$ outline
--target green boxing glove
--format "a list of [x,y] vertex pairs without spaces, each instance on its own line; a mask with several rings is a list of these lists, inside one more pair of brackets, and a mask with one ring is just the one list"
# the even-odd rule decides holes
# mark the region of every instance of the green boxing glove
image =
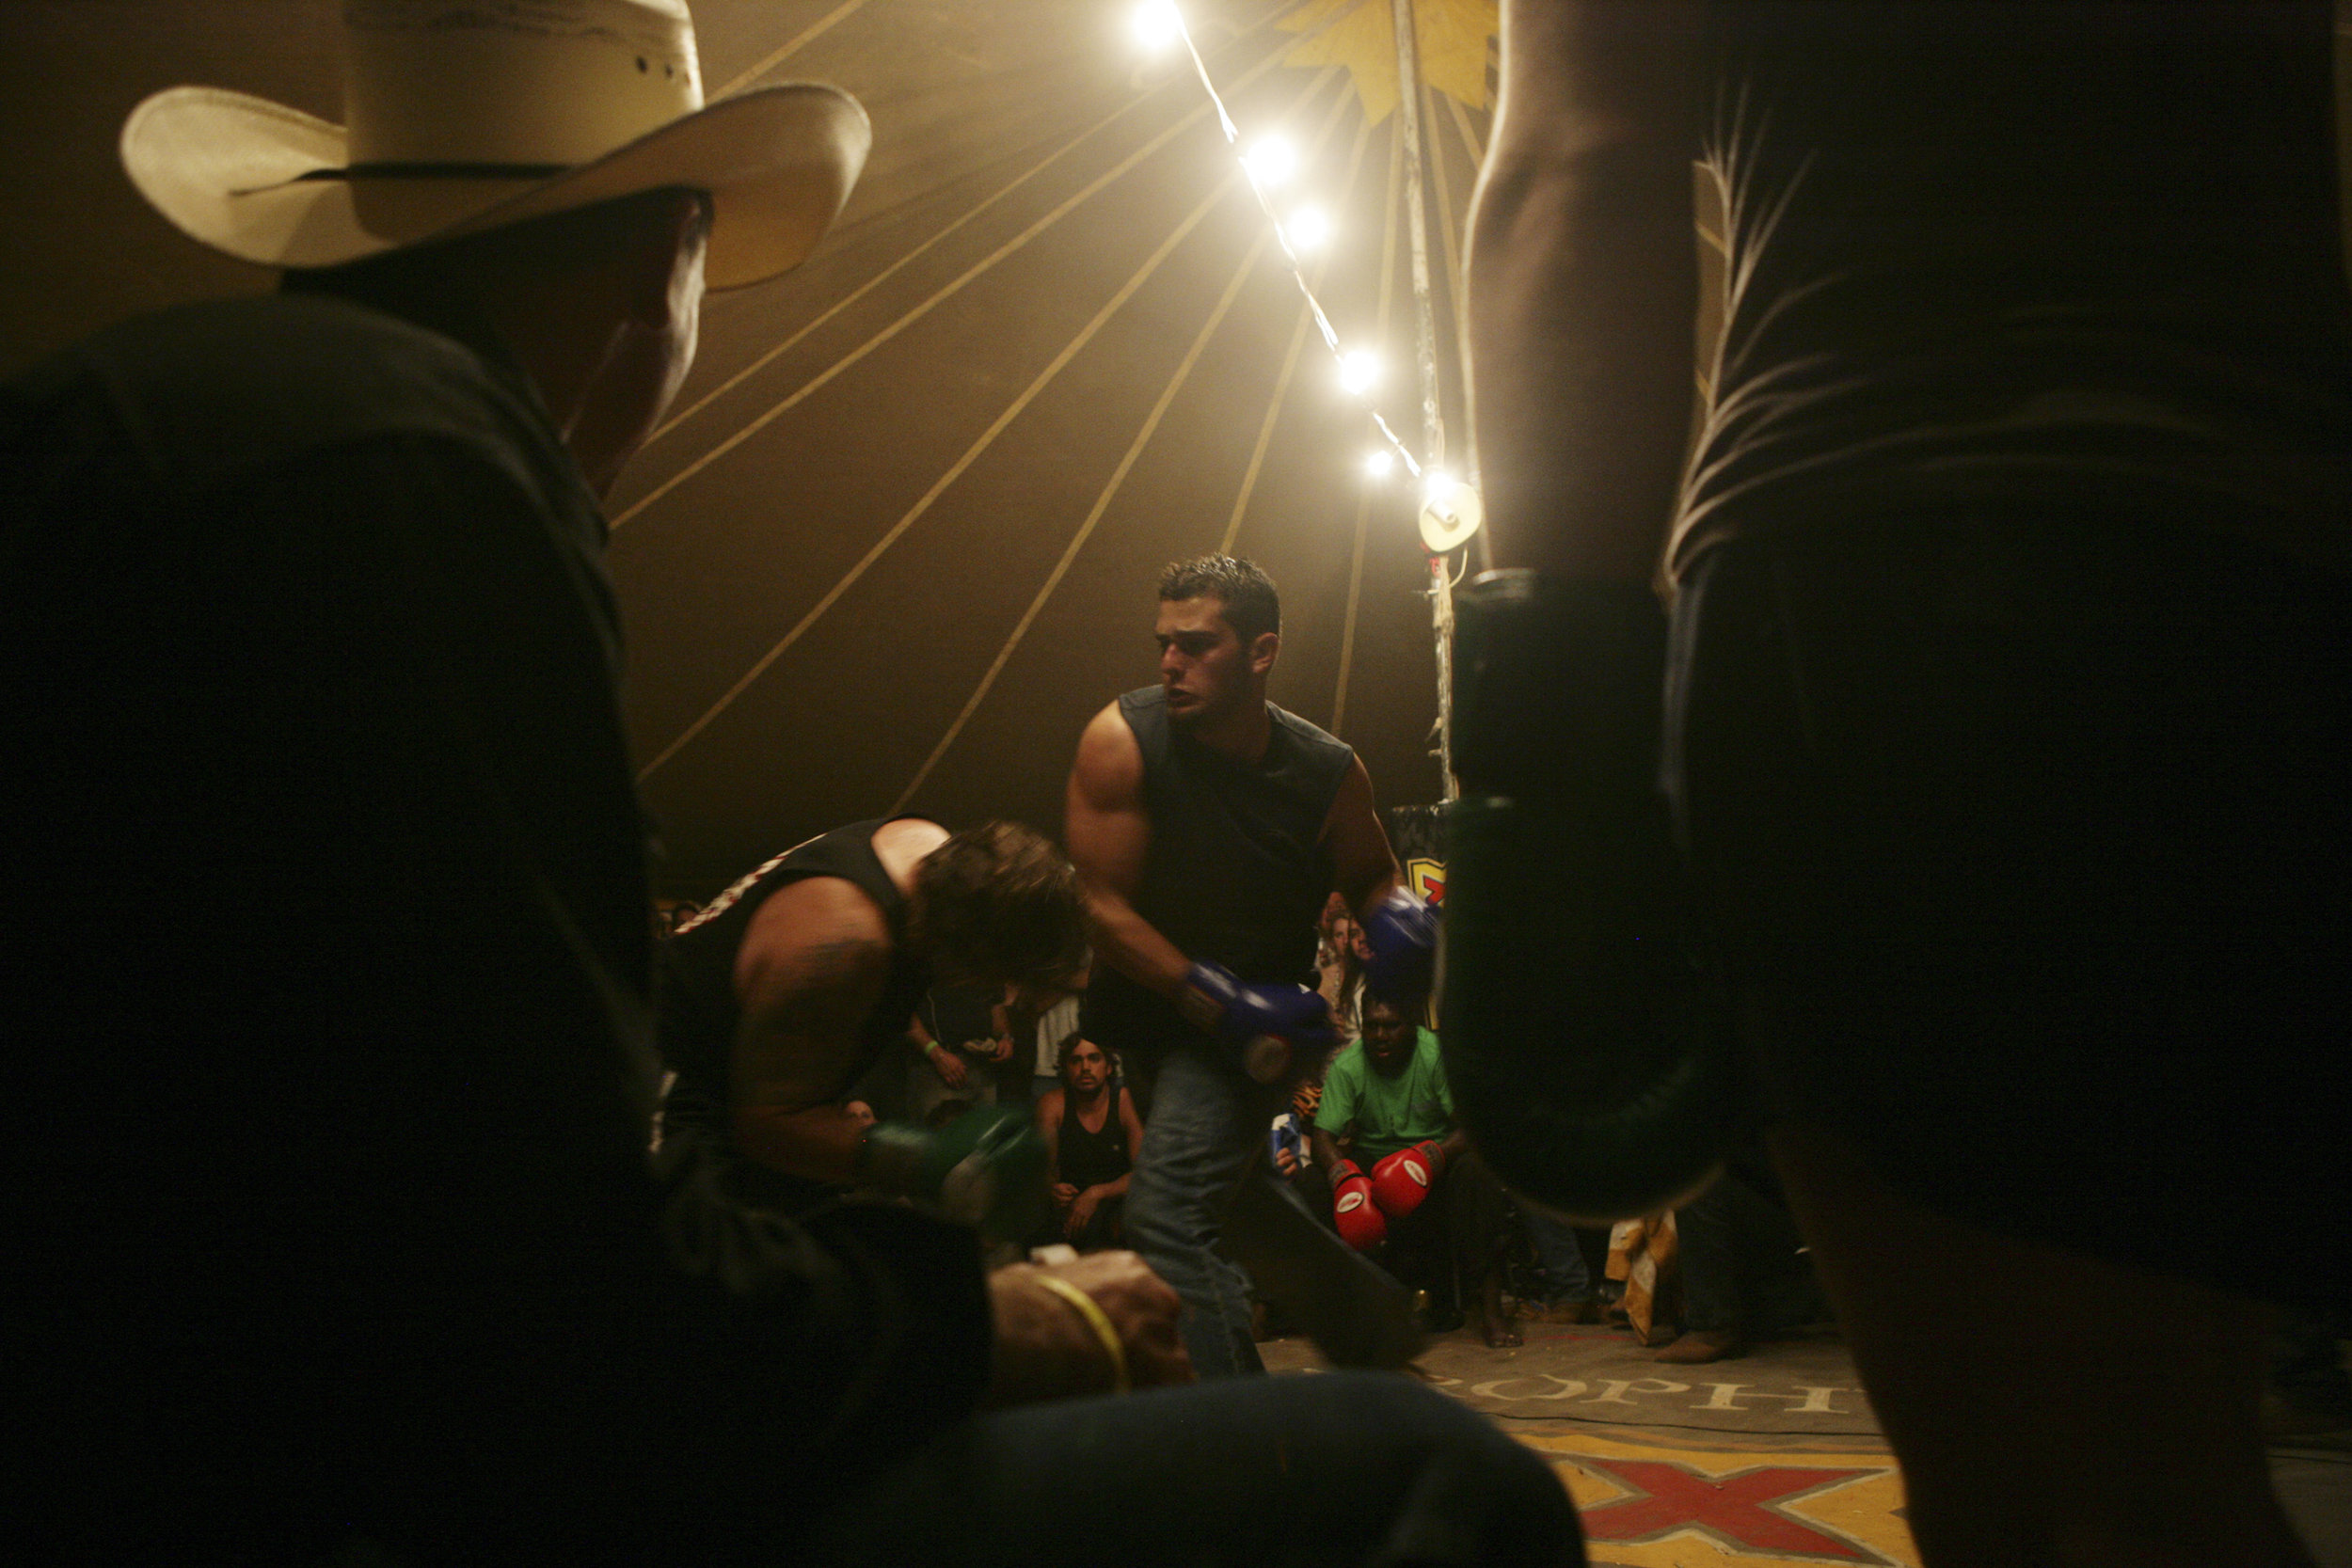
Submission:
[[1046,1151],[1026,1114],[1010,1108],[979,1105],[936,1132],[903,1123],[882,1123],[870,1128],[860,1149],[860,1183],[915,1200],[950,1219],[975,1226],[992,1240],[1021,1242],[1042,1222],[1045,1206]]

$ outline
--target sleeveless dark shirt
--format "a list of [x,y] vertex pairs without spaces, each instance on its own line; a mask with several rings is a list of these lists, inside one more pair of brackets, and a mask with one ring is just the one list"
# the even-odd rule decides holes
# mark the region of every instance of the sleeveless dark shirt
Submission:
[[[731,1150],[728,1106],[732,1048],[741,1018],[733,984],[737,954],[758,907],[782,888],[809,878],[833,877],[850,881],[882,910],[895,952],[880,996],[859,1029],[859,1054],[827,1098],[844,1095],[878,1056],[902,1036],[930,982],[928,967],[908,946],[905,899],[881,864],[870,841],[890,817],[852,823],[785,851],[739,879],[670,937],[663,949],[656,1032],[666,1068],[676,1075],[662,1101],[662,1139],[709,1139]],[[824,1188],[809,1182],[791,1196],[812,1196]],[[767,1196],[779,1201],[782,1188]]]
[[[1168,719],[1164,689],[1155,686],[1122,694],[1118,708],[1136,737],[1144,767],[1143,798],[1151,824],[1151,847],[1132,907],[1189,958],[1224,964],[1245,982],[1313,984],[1319,914],[1333,884],[1333,866],[1320,840],[1337,790],[1355,755],[1348,745],[1269,703],[1269,741],[1263,757],[1248,763],[1199,744]],[[1100,965],[1084,1003],[1087,1034],[1109,1049],[1164,1045],[1197,1035],[1168,1001]]]
[[1119,1110],[1119,1098],[1124,1091],[1123,1084],[1114,1076],[1106,1089],[1108,1106],[1103,1130],[1089,1132],[1080,1120],[1076,1097],[1065,1090],[1065,1104],[1057,1140],[1057,1162],[1061,1180],[1082,1189],[1112,1181],[1130,1173],[1133,1167],[1133,1155]]
[[1693,150],[1727,192],[1720,344],[1701,343],[1700,365],[1713,383],[1682,498],[1674,559],[1678,569],[1713,539],[1938,512],[2002,515],[2022,508],[2225,525],[2263,545],[2341,569],[2352,561],[2352,320],[2343,276],[2334,158],[2329,5],[2062,1],[2001,5],[1744,0],[1711,7],[1714,122]]

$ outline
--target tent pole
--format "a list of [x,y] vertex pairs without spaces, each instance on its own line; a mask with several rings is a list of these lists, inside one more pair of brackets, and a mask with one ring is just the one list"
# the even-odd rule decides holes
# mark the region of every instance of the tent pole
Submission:
[[[1422,94],[1414,0],[1392,0],[1399,78],[1398,97],[1417,336],[1417,357],[1422,401],[1424,473],[1441,472],[1445,457],[1444,432],[1438,376],[1436,333],[1428,258],[1421,111]],[[1451,576],[1444,556],[1428,557],[1438,690],[1436,731],[1441,771],[1441,799],[1450,801],[1458,794],[1452,765],[1451,657],[1454,625]]]

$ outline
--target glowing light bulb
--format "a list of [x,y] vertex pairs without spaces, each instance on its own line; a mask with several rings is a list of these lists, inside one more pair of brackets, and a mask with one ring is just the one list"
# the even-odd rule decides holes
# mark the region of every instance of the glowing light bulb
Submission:
[[1134,15],[1133,25],[1136,40],[1147,49],[1155,51],[1166,47],[1183,36],[1184,23],[1173,0],[1146,0]]
[[1452,475],[1442,470],[1431,469],[1424,472],[1422,479],[1422,491],[1424,502],[1436,502],[1450,496],[1455,483]]
[[1294,145],[1282,136],[1267,135],[1254,142],[1244,154],[1243,160],[1251,177],[1262,189],[1279,188],[1296,172],[1297,153]]
[[1328,214],[1321,208],[1310,206],[1297,209],[1289,215],[1283,226],[1284,237],[1294,251],[1306,252],[1321,248],[1330,237],[1333,228]]
[[1376,479],[1387,478],[1392,471],[1395,465],[1394,453],[1384,449],[1375,451],[1369,454],[1365,462],[1365,470],[1370,477]]
[[1340,361],[1340,380],[1342,388],[1352,395],[1360,395],[1369,390],[1379,379],[1380,366],[1377,357],[1367,350],[1355,350],[1343,355]]

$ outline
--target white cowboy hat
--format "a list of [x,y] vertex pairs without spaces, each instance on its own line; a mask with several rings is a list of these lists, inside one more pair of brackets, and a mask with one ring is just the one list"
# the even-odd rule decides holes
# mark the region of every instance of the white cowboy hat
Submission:
[[119,151],[133,183],[167,219],[199,242],[244,260],[276,267],[321,268],[673,184],[709,191],[716,210],[705,268],[710,289],[737,288],[775,276],[805,259],[844,203],[871,145],[870,124],[856,100],[832,87],[799,82],[758,88],[704,106],[692,26],[684,0],[345,0],[345,125],[338,126],[269,101],[214,87],[171,87],[142,102],[124,124]]

